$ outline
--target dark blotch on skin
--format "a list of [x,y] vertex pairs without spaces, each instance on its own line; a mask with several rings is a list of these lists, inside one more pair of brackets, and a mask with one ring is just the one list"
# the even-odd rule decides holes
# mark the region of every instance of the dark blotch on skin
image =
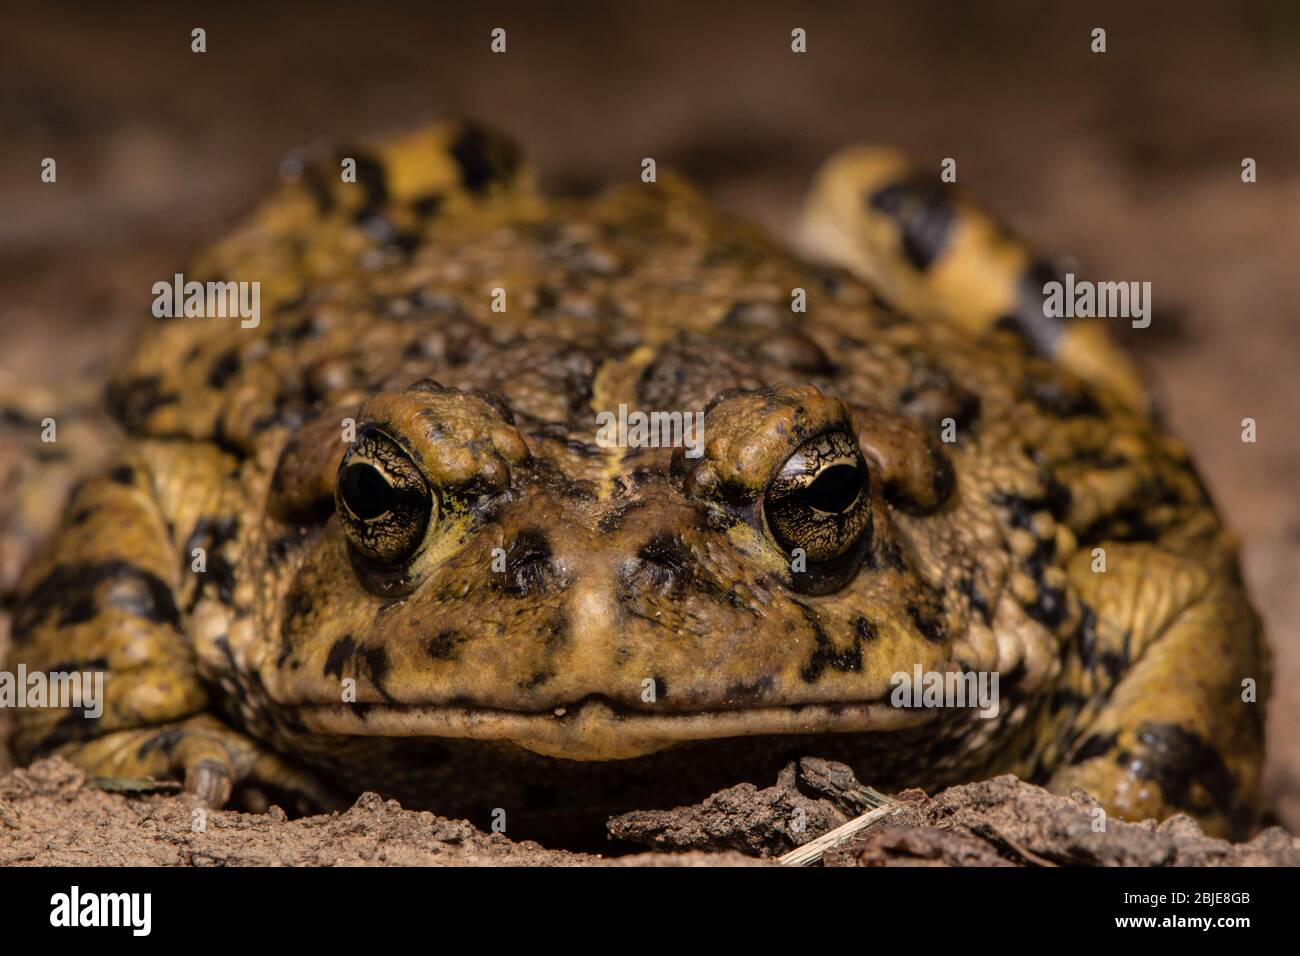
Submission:
[[1053,477],[1049,476],[1045,483],[1043,503],[1054,519],[1059,522],[1065,520],[1072,502],[1072,495],[1068,487],[1062,482]]
[[[92,562],[77,562],[57,567],[31,589],[20,603],[14,626],[15,642],[22,643],[33,629],[56,613],[58,626],[63,627],[91,620],[107,605],[152,622],[167,625],[177,630],[181,629],[180,611],[171,590],[165,582],[155,574],[121,559]],[[116,585],[115,597],[100,602],[99,589],[104,585]]]
[[1101,655],[1099,663],[1113,682],[1118,682],[1128,668],[1128,662],[1126,656],[1120,653],[1112,652],[1106,652]]
[[284,561],[294,549],[302,540],[298,534],[288,533],[268,540],[266,546],[266,557],[269,564],[277,565]]
[[33,429],[37,427],[37,421],[19,409],[11,406],[0,408],[0,425],[11,426],[22,429]]
[[896,406],[898,411],[933,428],[939,426],[945,418],[953,418],[959,443],[969,434],[979,419],[982,408],[981,400],[977,394],[954,383],[946,372],[934,367],[927,367],[917,359],[922,368],[915,380],[903,386],[898,393]]
[[52,674],[61,673],[105,671],[110,667],[107,657],[98,657],[93,659],[83,660],[65,660],[49,667],[46,672]]
[[459,135],[452,144],[449,150],[459,169],[463,186],[474,195],[483,195],[492,184],[498,182],[507,183],[513,179],[519,165],[519,152],[512,142],[476,123],[465,123]]
[[1052,317],[1045,314],[1044,307],[1045,296],[1043,290],[1045,283],[1063,281],[1059,272],[1049,261],[1038,259],[1030,264],[1019,282],[1017,292],[1017,304],[1014,311],[998,320],[997,327],[1013,332],[1037,354],[1049,357],[1055,353],[1065,325],[1070,319],[1063,317]]
[[913,623],[926,641],[933,644],[940,644],[946,639],[946,625],[935,607],[912,604],[908,604],[907,611]]
[[1001,692],[1014,692],[1018,684],[1025,679],[1027,671],[1024,661],[1020,660],[1009,672],[1003,672],[1000,681],[1000,686]]
[[950,459],[936,444],[928,444],[927,449],[927,455],[931,463],[931,491],[933,502],[926,512],[938,510],[948,500],[956,486],[956,475]]
[[136,758],[143,760],[152,752],[160,750],[164,753],[169,755],[173,753],[177,744],[184,739],[186,732],[183,728],[170,728],[150,738],[141,744],[137,750]]
[[[1237,796],[1235,783],[1220,753],[1200,736],[1177,724],[1147,721],[1138,727],[1137,738],[1145,751],[1135,759],[1129,753],[1121,753],[1117,760],[1141,778],[1156,782],[1166,803],[1193,814],[1203,814],[1212,810],[1224,814],[1230,822],[1239,823],[1246,815],[1245,808]],[[1195,788],[1202,790],[1204,794],[1194,793]]]
[[231,347],[222,352],[214,362],[209,371],[207,378],[207,384],[214,389],[223,389],[242,367],[242,360],[237,347]]
[[1106,539],[1128,542],[1147,542],[1158,541],[1163,531],[1150,522],[1147,506],[1140,506],[1121,509],[1111,514],[1102,516],[1092,525],[1085,529],[1081,537],[1085,539]]
[[[326,213],[334,207],[334,196],[331,190],[332,182],[328,174],[320,164],[314,163],[304,168],[301,181],[305,189],[309,192],[321,213]],[[335,169],[339,168],[335,163]]]
[[963,577],[957,583],[957,588],[959,592],[966,596],[971,607],[979,613],[986,624],[990,624],[992,620],[992,611],[986,598],[971,577]]
[[550,671],[539,671],[530,676],[529,678],[519,681],[516,686],[521,690],[526,691],[533,690],[554,678],[554,673]]
[[376,690],[387,700],[393,703],[393,698],[389,695],[384,684],[389,666],[386,650],[382,646],[366,649],[362,653],[370,679]]
[[1078,765],[1088,760],[1103,756],[1114,750],[1117,740],[1117,733],[1103,734],[1094,733],[1079,744],[1075,749],[1069,760],[1071,765]]
[[319,320],[314,316],[306,316],[289,329],[289,337],[292,341],[301,342],[320,337],[324,330]]
[[158,408],[179,402],[179,394],[175,391],[163,391],[161,376],[153,375],[111,383],[106,391],[105,399],[110,414],[129,430],[139,429],[152,413]]
[[750,681],[741,681],[728,686],[725,693],[727,703],[757,704],[766,698],[773,688],[775,681],[771,676],[763,676]]
[[[235,566],[222,552],[225,545],[237,537],[240,525],[239,519],[232,517],[198,519],[186,542],[181,555],[183,574],[193,574],[196,579],[196,585],[188,603],[187,611],[192,611],[209,587],[214,588],[220,601],[227,606],[232,602],[235,585]],[[191,572],[194,548],[203,548],[206,556],[206,570],[202,572]]]
[[308,615],[314,606],[313,600],[309,592],[296,582],[286,597],[281,617],[281,632],[286,641],[296,628],[298,620]]
[[388,199],[386,172],[381,162],[369,155],[354,151],[352,155],[356,163],[357,184],[364,189],[366,198],[365,205],[366,210],[373,210],[385,204]]
[[444,202],[444,197],[439,194],[429,194],[412,201],[411,207],[421,218],[431,218],[437,214]]
[[1081,384],[1071,384],[1056,376],[1036,375],[1026,379],[1023,395],[1045,414],[1064,419],[1087,416],[1101,416],[1102,409],[1094,394]]
[[[1051,630],[1065,622],[1069,614],[1069,604],[1064,590],[1047,586],[1043,574],[1056,558],[1056,544],[1054,536],[1037,540],[1034,551],[1023,561],[1023,569],[1036,583],[1036,600],[1024,609],[1032,618]],[[1069,490],[1058,482],[1049,481],[1042,496],[1032,497],[1003,493],[990,494],[990,502],[1006,511],[1008,524],[1014,528],[1032,530],[1034,514],[1045,510],[1059,521],[1069,507]]]
[[1125,630],[1119,650],[1110,650],[1097,654],[1094,647],[1093,658],[1090,663],[1095,670],[1099,668],[1105,672],[1113,683],[1117,683],[1129,668],[1131,661],[1132,630]]
[[449,629],[440,632],[429,639],[426,650],[430,657],[438,661],[444,661],[453,660],[457,655],[459,646],[465,642],[466,637],[455,630]]
[[1060,626],[1066,619],[1068,615],[1068,605],[1065,593],[1060,589],[1047,587],[1040,584],[1038,590],[1038,596],[1033,605],[1025,608],[1026,613],[1031,617],[1048,628],[1053,630]]
[[1058,688],[1051,697],[1049,705],[1050,712],[1055,715],[1068,708],[1077,712],[1088,701],[1081,694],[1071,688]]
[[339,639],[330,649],[322,672],[324,676],[333,676],[338,679],[342,679],[344,667],[354,654],[358,646],[350,635]]
[[1014,528],[1027,530],[1031,528],[1033,516],[1038,509],[1041,500],[1003,492],[995,492],[989,496],[990,503],[1006,510],[1008,523]]
[[800,605],[803,614],[814,635],[814,649],[800,675],[806,683],[813,683],[818,680],[827,667],[840,672],[860,672],[862,667],[862,650],[863,638],[855,632],[852,646],[845,649],[837,649],[823,628],[814,609],[805,605]]
[[546,654],[550,656],[567,643],[569,636],[569,625],[568,618],[562,610],[557,609],[550,617],[546,623],[546,628],[543,647]]
[[878,637],[878,633],[876,625],[865,617],[860,615],[854,619],[853,625],[855,632],[864,642],[874,642]]
[[942,254],[948,242],[954,219],[954,212],[943,184],[935,180],[917,178],[903,182],[890,184],[870,194],[866,200],[870,208],[894,220],[901,232],[904,255],[917,270],[926,271]]
[[871,547],[867,554],[867,565],[872,570],[877,570],[885,568],[902,571],[907,569],[905,557],[898,543],[884,534],[873,536]]
[[1084,667],[1091,670],[1096,666],[1097,643],[1096,624],[1096,616],[1091,606],[1082,603],[1079,628],[1077,633],[1078,651],[1080,660]]
[[42,738],[30,754],[20,751],[15,744],[15,753],[24,760],[48,753],[68,743],[91,739],[97,736],[102,729],[102,720],[86,718],[81,710],[73,710],[58,720]]

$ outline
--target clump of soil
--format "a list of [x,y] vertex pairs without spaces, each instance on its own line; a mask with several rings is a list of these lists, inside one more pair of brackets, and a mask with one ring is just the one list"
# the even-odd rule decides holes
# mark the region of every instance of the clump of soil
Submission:
[[[402,866],[546,865],[555,866],[607,863],[601,857],[546,849],[533,842],[516,842],[501,834],[485,834],[465,822],[407,810],[372,793],[363,794],[347,812],[290,819],[277,806],[262,814],[204,810],[187,797],[110,792],[91,785],[82,772],[60,758],[39,761],[0,778],[0,866],[22,865],[137,866],[277,866],[397,865]],[[744,864],[750,861],[736,854],[656,854],[645,862],[656,865]],[[616,861],[627,864],[644,862],[635,856]]]
[[[569,852],[478,830],[468,823],[404,809],[369,792],[345,812],[291,819],[277,806],[262,814],[203,810],[190,797],[138,790],[106,790],[63,759],[53,758],[0,776],[0,865],[308,866],[647,865],[702,866],[779,865],[780,855],[843,827],[876,797],[842,765],[810,757],[788,766],[771,788],[740,784],[693,806],[623,815],[610,821],[611,847],[644,844],[653,851],[614,857]],[[1189,817],[1132,824],[1109,819],[1102,831],[1095,827],[1097,803],[1082,792],[1061,798],[1007,775],[987,781],[955,787],[932,797],[911,790],[876,813],[881,818],[811,860],[829,866],[1300,865],[1300,841],[1274,826],[1241,845],[1206,837]]]
[[973,865],[1067,866],[1300,866],[1300,841],[1276,825],[1264,830],[1250,841],[1237,844],[1204,835],[1194,819],[1179,814],[1158,824],[1152,820],[1132,824],[1113,818],[1105,819],[1104,829],[1098,829],[1100,804],[1081,789],[1063,798],[1007,775],[983,782],[955,787],[915,804],[906,818],[869,829],[825,853],[825,865],[883,866],[904,865],[968,866]]
[[[1185,866],[1300,865],[1300,841],[1279,827],[1267,828],[1248,843],[1236,844],[1206,836],[1192,818],[1179,815],[1163,822],[1130,823],[1106,817],[1097,801],[1080,789],[1064,798],[1005,774],[987,781],[953,787],[931,798],[918,790],[905,791],[880,820],[826,850],[819,862],[837,866],[933,865],[944,866]],[[748,783],[718,792],[696,806],[626,814],[610,820],[609,831],[621,840],[672,851],[733,849],[766,857],[789,852],[848,822],[876,802],[877,795],[857,781],[849,767],[817,758],[805,758],[784,768],[775,785],[761,790]]]

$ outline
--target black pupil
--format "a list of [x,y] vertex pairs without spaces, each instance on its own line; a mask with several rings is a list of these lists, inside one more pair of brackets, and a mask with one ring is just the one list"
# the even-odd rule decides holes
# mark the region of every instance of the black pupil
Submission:
[[836,464],[823,470],[811,484],[796,495],[798,504],[808,506],[822,512],[835,514],[842,513],[852,505],[857,498],[863,483],[860,470],[856,465]]
[[396,491],[378,470],[367,464],[351,464],[343,473],[340,479],[340,491],[345,502],[354,515],[363,520],[370,520],[392,510],[397,498]]

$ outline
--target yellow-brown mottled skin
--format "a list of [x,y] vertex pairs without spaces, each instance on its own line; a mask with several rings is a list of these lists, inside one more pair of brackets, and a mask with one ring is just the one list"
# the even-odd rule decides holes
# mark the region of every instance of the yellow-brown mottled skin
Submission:
[[[1262,703],[1243,701],[1243,680],[1267,689],[1267,658],[1225,533],[1180,444],[1153,425],[1135,381],[1094,327],[1045,328],[1022,299],[1030,259],[975,209],[905,175],[890,154],[848,153],[821,173],[808,204],[808,233],[819,255],[876,278],[915,318],[901,314],[847,272],[804,264],[667,175],[586,200],[543,198],[508,140],[475,124],[450,123],[342,155],[358,159],[358,182],[340,183],[338,158],[310,167],[187,270],[186,278],[261,282],[261,323],[245,330],[234,317],[154,321],[107,391],[107,406],[126,434],[99,476],[81,484],[16,590],[14,659],[31,669],[98,668],[108,672],[103,719],[57,710],[18,710],[15,749],[24,758],[55,750],[97,774],[176,776],[212,803],[261,790],[327,804],[367,786],[438,810],[481,818],[502,806],[515,822],[682,802],[811,752],[848,761],[872,785],[933,787],[1010,770],[1061,791],[1081,785],[1128,819],[1189,811],[1218,833],[1249,822],[1261,755]],[[973,709],[900,709],[890,705],[891,675],[921,669],[998,672],[1000,713],[982,720]],[[701,458],[670,448],[609,448],[596,444],[596,413],[630,408],[707,413]]]

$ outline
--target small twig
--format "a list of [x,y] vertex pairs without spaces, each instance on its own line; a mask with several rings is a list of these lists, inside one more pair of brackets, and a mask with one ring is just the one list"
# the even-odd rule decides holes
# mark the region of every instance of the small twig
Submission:
[[805,866],[821,861],[826,851],[846,841],[858,832],[893,813],[898,807],[900,803],[891,800],[887,805],[880,806],[861,815],[799,847],[779,857],[777,862],[784,866]]
[[889,796],[869,786],[864,786],[862,799],[866,805],[874,809],[883,806],[892,806],[897,805],[903,801]]

